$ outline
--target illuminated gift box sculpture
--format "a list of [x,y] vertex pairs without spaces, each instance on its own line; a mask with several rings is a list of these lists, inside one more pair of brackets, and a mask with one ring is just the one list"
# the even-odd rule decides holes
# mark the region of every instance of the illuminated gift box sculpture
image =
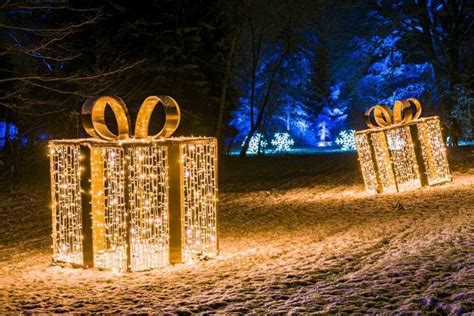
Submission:
[[451,177],[446,155],[444,142],[438,117],[419,118],[421,111],[421,105],[418,100],[411,98],[409,99],[395,102],[393,112],[386,105],[377,105],[369,109],[365,114],[367,124],[370,129],[356,132],[354,136],[365,185],[368,192],[373,193],[398,192],[406,191],[428,185],[440,184],[451,181]]
[[[84,128],[94,138],[71,140],[54,140],[50,142],[50,152],[53,223],[53,260],[83,266],[125,271],[149,270],[163,264],[189,262],[201,256],[216,256],[218,251],[216,213],[217,209],[217,143],[215,138],[168,138],[177,128],[180,118],[179,106],[171,97],[163,96],[157,97],[153,96],[146,99],[140,108],[137,119],[134,138],[129,137],[130,121],[126,107],[121,99],[114,97],[102,97],[89,99],[84,105],[82,111]],[[160,102],[165,107],[166,121],[162,131],[153,137],[148,137],[148,124],[154,108]],[[114,135],[107,127],[104,113],[107,105],[111,107],[115,115],[118,127],[118,135]]]

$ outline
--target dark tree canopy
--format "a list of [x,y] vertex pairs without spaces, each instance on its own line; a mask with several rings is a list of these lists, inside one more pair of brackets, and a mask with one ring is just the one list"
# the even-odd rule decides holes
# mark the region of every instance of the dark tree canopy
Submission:
[[335,139],[343,129],[363,128],[362,112],[375,103],[391,104],[398,98],[417,97],[424,103],[426,112],[440,115],[446,120],[454,118],[460,121],[465,140],[474,137],[471,105],[474,93],[473,67],[473,5],[468,1],[280,1],[274,0],[190,1],[129,1],[109,0],[105,1],[6,1],[0,4],[0,59],[0,144],[4,169],[25,168],[36,154],[42,155],[46,139],[84,136],[80,120],[80,107],[87,97],[95,95],[117,95],[124,99],[133,116],[146,96],[163,94],[173,96],[183,108],[183,119],[178,135],[217,135],[224,150],[238,150],[244,157],[253,145],[260,154],[265,152],[262,142],[272,147],[271,142],[277,133],[287,133],[297,147],[336,146]]

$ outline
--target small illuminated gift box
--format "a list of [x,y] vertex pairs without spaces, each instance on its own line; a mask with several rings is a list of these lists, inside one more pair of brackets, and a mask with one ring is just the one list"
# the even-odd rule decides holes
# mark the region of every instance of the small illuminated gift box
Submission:
[[365,114],[366,121],[369,129],[356,132],[354,136],[366,190],[371,193],[400,192],[427,186],[439,184],[451,181],[451,177],[444,142],[438,117],[418,118],[421,114],[421,105],[418,100],[411,98],[406,100],[396,101],[392,112],[390,108],[384,105],[377,105],[369,109]]
[[[126,106],[119,97],[102,97],[89,99],[84,105],[82,111],[84,128],[94,138],[70,140],[54,140],[50,142],[50,158],[52,195],[53,243],[53,260],[89,267],[96,267],[121,271],[136,271],[152,269],[163,264],[189,262],[201,256],[214,256],[218,254],[217,226],[217,139],[203,137],[169,138],[179,125],[180,113],[178,105],[171,97],[163,96],[146,98],[140,109],[137,118],[134,139],[129,136],[130,122]],[[159,102],[165,107],[166,121],[162,131],[153,137],[148,137],[148,126],[152,111]],[[106,106],[110,106],[115,114],[118,127],[118,135],[114,135],[107,127],[104,114]]]

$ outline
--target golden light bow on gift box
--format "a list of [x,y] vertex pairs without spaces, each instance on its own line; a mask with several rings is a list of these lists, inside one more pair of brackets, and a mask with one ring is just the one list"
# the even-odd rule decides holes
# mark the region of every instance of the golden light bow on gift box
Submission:
[[392,111],[387,105],[376,105],[367,110],[365,114],[365,120],[370,129],[356,132],[354,136],[366,190],[371,193],[396,192],[406,191],[428,185],[440,184],[451,181],[451,177],[444,142],[438,117],[419,118],[422,110],[421,104],[417,99],[409,98],[409,99],[396,101]]
[[[217,226],[217,142],[215,138],[195,137],[169,138],[178,127],[180,119],[180,109],[175,100],[167,96],[153,96],[146,98],[138,112],[134,137],[130,136],[130,118],[124,102],[118,97],[105,96],[88,99],[83,106],[82,112],[84,129],[94,138],[71,140],[55,140],[50,142],[50,148],[53,224],[53,261],[124,271],[148,270],[167,263],[189,262],[201,256],[214,256],[218,254]],[[148,136],[148,128],[152,113],[157,104],[163,104],[166,119],[162,130],[155,135]],[[106,123],[105,110],[107,106],[111,107],[117,122],[117,135],[111,132]]]

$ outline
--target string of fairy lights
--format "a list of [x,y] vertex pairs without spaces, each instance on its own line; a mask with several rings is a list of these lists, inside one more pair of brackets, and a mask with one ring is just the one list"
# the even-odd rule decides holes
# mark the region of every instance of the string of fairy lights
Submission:
[[[416,150],[420,151],[423,158],[423,166],[428,185],[443,183],[451,180],[447,157],[438,117],[428,117],[417,120],[405,125],[398,125],[356,132],[354,136],[362,172],[367,191],[371,193],[382,192],[397,192],[408,191],[422,186],[419,162],[417,161]],[[413,136],[419,141],[419,149],[414,145]],[[416,125],[415,136],[410,129],[410,125]]]
[[[91,159],[92,169],[103,169],[102,174],[92,174],[91,181],[93,184],[99,182],[97,190],[92,184],[92,197],[96,196],[103,199],[103,203],[96,205],[92,204],[92,208],[93,220],[102,217],[100,221],[93,221],[94,251],[94,265],[100,268],[108,269],[125,270],[127,266],[127,227],[126,218],[127,214],[125,196],[125,173],[123,169],[124,157],[124,150],[118,147],[104,147],[94,148],[93,146],[92,150],[98,150],[102,156],[100,160]],[[103,190],[99,189],[101,186]]]
[[406,191],[421,187],[420,177],[418,169],[418,164],[416,158],[414,145],[411,137],[410,128],[406,125],[401,127],[387,130],[385,133],[392,163],[393,169],[399,192]]
[[[84,233],[82,221],[84,203],[91,203],[91,208],[93,251],[93,265],[99,268],[121,271],[138,271],[147,270],[169,263],[170,246],[169,197],[169,172],[178,172],[169,168],[168,146],[181,146],[182,158],[180,162],[182,171],[183,242],[182,246],[183,262],[189,262],[201,256],[214,256],[218,253],[217,238],[217,142],[208,138],[178,138],[170,142],[157,140],[119,141],[108,146],[106,142],[93,142],[86,140],[66,140],[50,143],[51,174],[53,205],[53,257],[56,261],[83,265],[83,245]],[[85,168],[90,168],[90,197],[88,202],[81,199],[81,189],[84,193],[88,188],[81,188],[81,170]],[[90,155],[90,166],[81,165],[81,151],[88,150]]]
[[355,143],[358,153],[359,160],[365,185],[368,192],[373,194],[378,192],[378,185],[376,167],[372,158],[371,149],[367,132],[366,133],[355,134],[354,137]]
[[53,259],[57,261],[63,261],[81,265],[83,264],[82,247],[82,221],[80,175],[80,149],[78,145],[65,145],[67,146],[50,147],[50,158],[52,190],[52,204],[53,214],[52,219],[53,231],[52,235],[53,243]]
[[425,119],[419,125],[420,141],[422,149],[423,158],[425,162],[427,177],[429,185],[432,185],[449,181],[451,180],[450,172],[446,154],[446,148],[445,148],[439,119]]
[[376,163],[379,174],[380,181],[384,192],[396,192],[397,188],[392,166],[391,160],[386,137],[383,132],[377,132],[370,135],[371,141],[373,145]]
[[184,250],[184,261],[188,262],[204,254],[217,255],[217,232],[216,211],[217,207],[216,166],[216,147],[214,143],[208,144],[191,144],[183,145],[183,156],[182,154],[184,181],[183,189],[184,197],[184,207],[185,211],[184,218],[185,239]]
[[167,174],[168,168],[166,164],[167,150],[166,146],[153,145],[155,146],[149,146],[131,147],[127,149],[127,153],[129,176],[128,190],[130,193],[130,216],[131,252],[132,256],[131,261],[132,270],[147,270],[168,263],[169,244],[168,199],[167,193],[168,185],[168,179]]

